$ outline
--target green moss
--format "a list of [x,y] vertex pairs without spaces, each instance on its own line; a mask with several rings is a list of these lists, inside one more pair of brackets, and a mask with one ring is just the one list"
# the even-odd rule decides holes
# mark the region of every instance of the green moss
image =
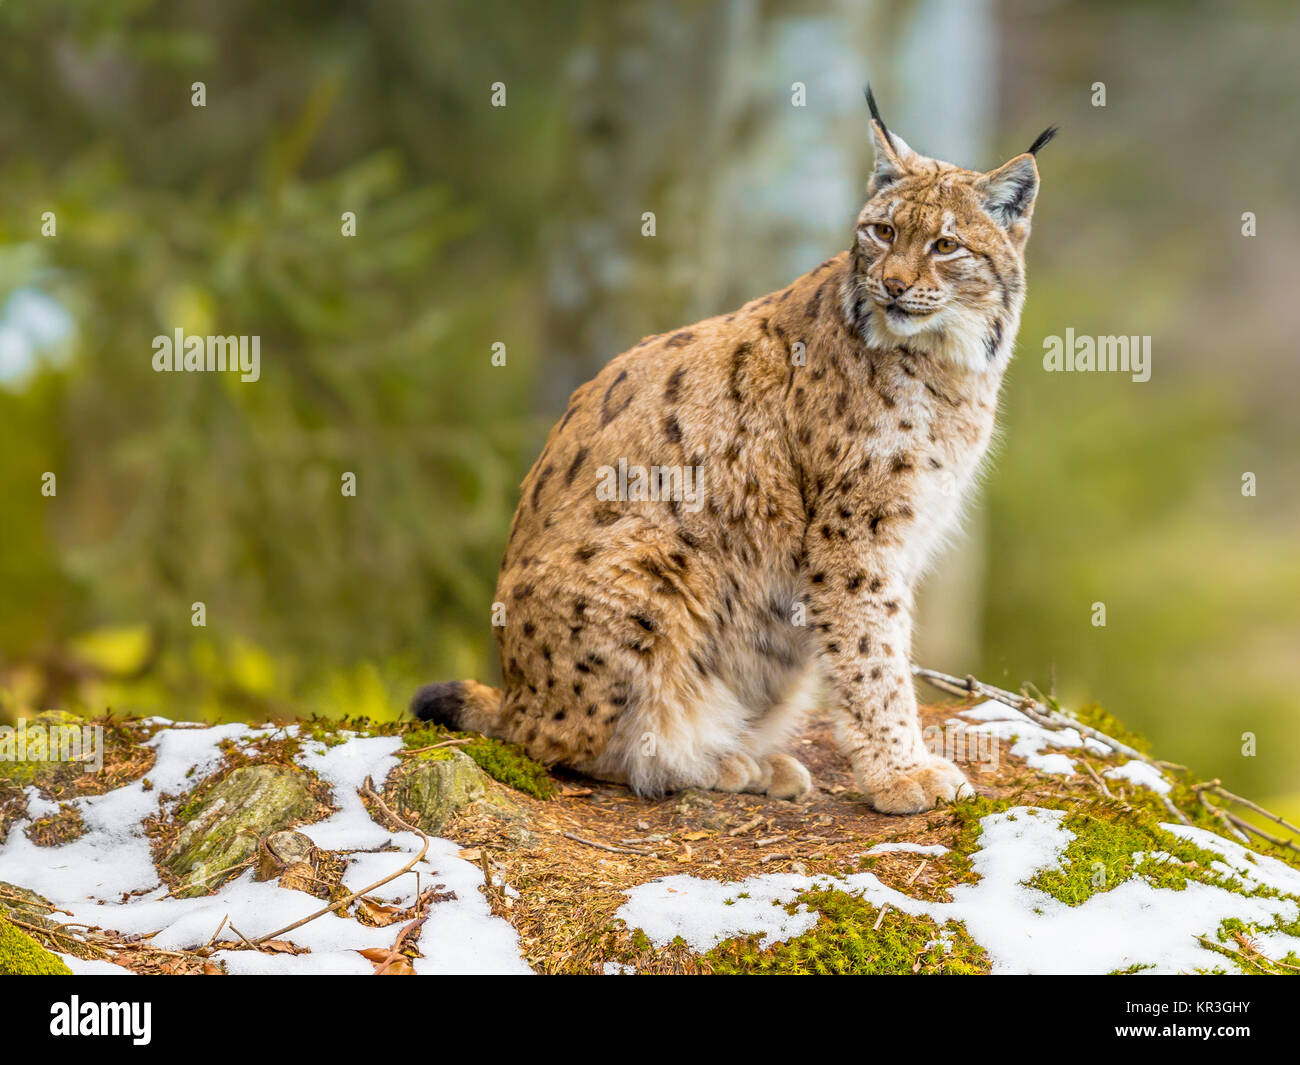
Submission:
[[1248,925],[1236,918],[1227,918],[1220,923],[1216,933],[1216,942],[1201,936],[1202,945],[1233,960],[1247,974],[1300,975],[1300,954],[1292,950],[1276,962],[1257,952],[1255,939],[1259,934],[1276,932],[1300,938],[1300,916],[1288,923],[1278,916],[1271,925],[1263,927]]
[[985,951],[974,942],[960,923],[950,921],[941,926],[929,917],[915,917],[890,908],[880,920],[880,909],[858,897],[836,889],[803,892],[791,911],[800,903],[820,913],[816,928],[791,940],[761,949],[759,936],[737,937],[721,943],[705,956],[719,974],[817,975],[928,974],[986,974],[991,967]]
[[480,766],[487,774],[500,782],[538,799],[550,799],[556,794],[557,788],[545,767],[528,757],[522,746],[486,738],[480,738],[460,748]]
[[433,750],[421,751],[412,757],[417,761],[448,761],[452,759],[452,748],[438,748]]
[[[455,748],[472,758],[486,774],[499,782],[538,799],[546,800],[554,797],[558,789],[545,767],[528,756],[520,745],[473,734],[456,732],[437,727],[420,727],[403,730],[404,744],[408,749],[426,747],[455,738],[465,738],[471,741]],[[421,756],[438,752],[422,752]]]
[[0,915],[0,975],[71,975],[71,971],[62,960],[42,947],[33,939],[11,924],[4,916]]
[[[1063,824],[1075,837],[1067,846],[1058,868],[1038,873],[1028,884],[1073,907],[1081,904],[1094,895],[1108,891],[1136,876],[1156,887],[1182,891],[1191,880],[1239,891],[1243,886],[1239,880],[1213,871],[1209,866],[1223,857],[1175,836],[1161,828],[1143,812],[1123,808],[1118,804],[1097,800],[1086,810],[1075,810],[1065,816]],[[1151,856],[1151,852],[1164,852],[1173,858]]]
[[350,731],[339,728],[337,723],[325,721],[315,718],[300,725],[299,737],[303,739],[309,739],[323,745],[328,748],[342,745],[354,736],[369,734],[364,731]]

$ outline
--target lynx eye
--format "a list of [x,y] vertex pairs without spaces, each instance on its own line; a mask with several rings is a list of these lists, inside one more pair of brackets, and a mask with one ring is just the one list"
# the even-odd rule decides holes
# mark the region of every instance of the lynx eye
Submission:
[[892,243],[895,236],[895,228],[885,222],[871,225],[870,230],[873,236],[884,243]]
[[950,254],[958,250],[961,246],[956,240],[946,237],[941,237],[934,242],[933,249],[940,254]]

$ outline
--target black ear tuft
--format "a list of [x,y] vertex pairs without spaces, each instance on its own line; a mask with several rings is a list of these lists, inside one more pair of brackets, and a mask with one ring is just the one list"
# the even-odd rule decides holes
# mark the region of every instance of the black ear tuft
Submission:
[[865,87],[864,92],[870,113],[874,121],[878,123],[891,149],[898,152],[892,136],[885,122],[881,116],[872,90],[869,83]]
[[1039,135],[1027,151],[1028,154],[1034,155],[1055,137],[1060,128],[1059,126],[1050,126]]

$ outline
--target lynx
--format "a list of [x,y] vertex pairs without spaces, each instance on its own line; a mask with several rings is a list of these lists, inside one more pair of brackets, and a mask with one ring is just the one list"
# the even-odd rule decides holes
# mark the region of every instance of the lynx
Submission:
[[[784,748],[810,708],[823,704],[835,714],[838,742],[867,801],[882,813],[915,813],[972,791],[962,772],[923,743],[909,663],[914,592],[929,558],[952,530],[993,434],[1000,382],[1009,362],[1025,296],[1024,254],[1039,180],[1035,155],[1057,130],[1048,128],[1026,152],[985,174],[919,155],[884,125],[868,89],[875,163],[850,247],[788,285],[729,314],[639,342],[576,390],[525,481],[499,575],[501,690],[469,680],[425,686],[411,703],[417,717],[518,742],[535,758],[653,795],[690,787],[799,799],[812,787],[810,773]],[[619,466],[697,471],[698,506],[666,493],[613,499],[595,490]]]

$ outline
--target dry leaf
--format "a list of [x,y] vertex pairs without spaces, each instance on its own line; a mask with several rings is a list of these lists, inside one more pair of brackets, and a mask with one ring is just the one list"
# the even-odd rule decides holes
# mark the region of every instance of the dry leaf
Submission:
[[382,904],[364,896],[357,900],[357,911],[359,917],[364,917],[366,921],[372,925],[382,927],[393,923],[400,918],[403,911],[397,907]]
[[482,852],[480,848],[466,848],[458,851],[458,856],[462,859],[472,862],[479,862],[482,856]]
[[415,975],[415,970],[410,960],[403,955],[399,955],[380,975]]
[[211,962],[206,962],[202,968],[203,975],[225,975],[224,971],[218,964]]
[[263,949],[276,953],[281,953],[296,954],[300,952],[300,948],[291,942],[284,940],[268,940],[258,945]]
[[361,955],[374,963],[379,964],[383,962],[388,956],[390,952],[389,948],[377,947],[379,948],[369,948],[358,951]]
[[711,833],[702,830],[698,831],[693,831],[682,834],[681,839],[689,841],[696,841],[707,838]]
[[560,793],[561,797],[586,797],[593,794],[593,788],[575,786],[566,784],[561,786]]

